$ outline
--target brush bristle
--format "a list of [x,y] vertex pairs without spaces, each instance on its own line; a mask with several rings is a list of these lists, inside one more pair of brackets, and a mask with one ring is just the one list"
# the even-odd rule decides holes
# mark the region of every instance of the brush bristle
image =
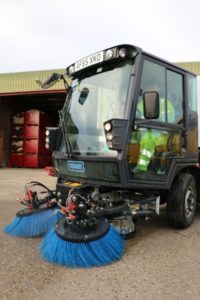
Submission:
[[19,237],[34,237],[43,235],[47,233],[58,220],[61,217],[59,213],[57,208],[51,209],[53,208],[45,210],[44,210],[34,214],[21,217],[16,217],[11,224],[7,225],[4,229],[4,232],[12,236]]
[[118,232],[111,226],[106,235],[98,240],[93,241],[84,243],[85,242],[80,243],[72,242],[60,239],[53,228],[44,238],[41,244],[40,249],[41,256],[47,261],[51,263],[65,266],[74,267],[85,267],[100,266],[108,264],[120,259],[123,255],[124,251],[124,241]]

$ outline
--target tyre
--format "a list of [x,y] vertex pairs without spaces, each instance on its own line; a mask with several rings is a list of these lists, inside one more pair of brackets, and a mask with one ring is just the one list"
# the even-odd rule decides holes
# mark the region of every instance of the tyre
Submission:
[[185,173],[181,173],[177,178],[174,183],[170,192],[167,204],[167,216],[170,223],[173,227],[183,229],[189,227],[192,223],[195,215],[197,198],[196,191],[196,183],[194,178],[191,174]]

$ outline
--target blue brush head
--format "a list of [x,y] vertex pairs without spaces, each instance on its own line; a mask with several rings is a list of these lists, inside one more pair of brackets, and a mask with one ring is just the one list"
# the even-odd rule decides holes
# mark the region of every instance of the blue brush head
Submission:
[[86,268],[96,266],[100,266],[108,264],[120,259],[123,255],[124,251],[124,241],[121,236],[111,225],[109,230],[104,236],[97,240],[88,242],[72,242],[61,239],[56,233],[53,228],[44,238],[41,244],[40,249],[41,256],[47,261],[51,263],[65,266],[74,267],[81,267]]
[[18,216],[14,219],[12,223],[8,225],[4,228],[4,232],[12,236],[19,237],[34,237],[43,235],[47,233],[59,219],[62,215],[59,212],[58,208],[50,208],[45,210],[39,211],[36,213],[21,217]]

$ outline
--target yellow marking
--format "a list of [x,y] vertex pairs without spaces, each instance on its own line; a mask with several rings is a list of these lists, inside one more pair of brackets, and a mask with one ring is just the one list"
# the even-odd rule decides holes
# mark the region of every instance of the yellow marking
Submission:
[[64,182],[64,185],[72,187],[77,187],[81,186],[81,183],[75,182]]

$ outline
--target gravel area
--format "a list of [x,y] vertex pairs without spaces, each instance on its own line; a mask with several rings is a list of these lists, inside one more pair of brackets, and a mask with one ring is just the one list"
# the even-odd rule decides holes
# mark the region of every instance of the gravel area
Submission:
[[34,180],[40,181],[53,188],[57,178],[48,176],[44,170],[28,169],[0,169],[0,202],[1,206],[0,215],[0,300],[21,300],[25,299],[34,300],[52,300],[56,299],[63,300],[77,300],[81,299],[94,300],[104,299],[109,300],[119,300],[132,299],[136,300],[149,299],[159,300],[168,299],[193,299],[200,299],[200,215],[198,211],[193,225],[186,230],[176,230],[167,225],[165,210],[159,216],[147,221],[141,219],[137,225],[137,231],[134,237],[126,242],[126,251],[122,260],[105,267],[86,269],[72,269],[48,264],[40,257],[38,249],[41,238],[14,238],[4,234],[3,227],[12,221],[17,211],[21,209],[21,205],[16,201],[17,197],[23,193],[25,183]]

